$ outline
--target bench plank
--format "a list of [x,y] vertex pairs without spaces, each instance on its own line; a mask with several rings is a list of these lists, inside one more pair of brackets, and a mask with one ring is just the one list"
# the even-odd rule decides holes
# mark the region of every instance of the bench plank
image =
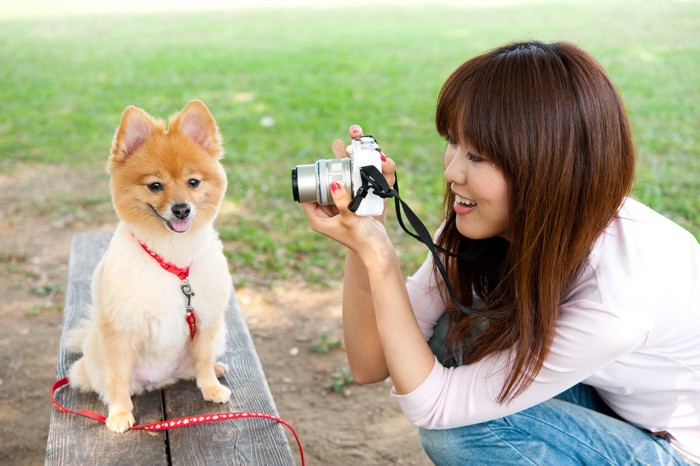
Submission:
[[[46,465],[84,464],[136,464],[133,460],[137,457],[149,464],[167,464],[166,433],[161,431],[155,435],[117,435],[109,432],[103,424],[81,416],[70,415],[52,410],[49,434],[47,444]],[[67,330],[77,327],[82,319],[86,317],[91,300],[90,286],[92,274],[97,262],[108,245],[111,235],[79,236],[73,240],[69,261],[68,280],[63,321],[63,332],[61,336],[57,369],[57,379],[67,375],[69,367],[79,358],[78,354],[68,352],[65,347]],[[93,393],[83,393],[66,387],[57,393],[58,401],[66,406],[98,412],[106,416],[106,405]],[[139,421],[158,421],[161,417],[160,394],[149,393],[134,400],[134,413]]]
[[[219,465],[295,465],[283,426],[266,419],[241,419],[189,427],[163,432],[132,431],[122,434],[112,433],[102,424],[91,419],[52,410],[45,465],[81,464],[157,464],[189,465],[196,464]],[[274,403],[248,329],[235,296],[235,289],[227,309],[228,339],[227,351],[222,360],[230,367],[223,383],[233,390],[228,405],[205,402],[194,381],[182,381],[161,391],[151,392],[133,397],[135,421],[140,424],[189,415],[233,411],[260,412],[278,416]],[[68,281],[57,369],[57,379],[66,376],[70,365],[80,356],[66,351],[66,336],[69,330],[76,327],[89,313],[91,277],[112,236],[112,232],[91,232],[77,235],[72,242],[69,262]],[[106,415],[106,406],[92,393],[84,394],[65,386],[57,395],[58,401],[68,407],[92,410]]]

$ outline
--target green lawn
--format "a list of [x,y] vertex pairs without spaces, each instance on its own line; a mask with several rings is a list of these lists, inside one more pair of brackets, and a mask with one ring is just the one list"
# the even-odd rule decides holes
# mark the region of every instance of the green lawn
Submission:
[[[444,145],[434,132],[433,113],[438,90],[449,73],[469,57],[503,43],[521,39],[566,40],[580,44],[600,60],[621,90],[634,127],[640,162],[634,195],[700,236],[700,141],[697,132],[700,110],[700,1],[601,1],[503,2],[494,6],[451,6],[445,2],[415,2],[402,6],[382,6],[381,0],[353,12],[349,7],[281,9],[266,8],[176,12],[150,11],[87,14],[63,1],[60,13],[51,0],[30,0],[21,7],[0,6],[0,170],[12,170],[17,162],[87,166],[106,160],[113,132],[126,105],[137,105],[157,117],[169,116],[195,97],[205,101],[218,121],[225,141],[229,188],[226,213],[218,224],[234,262],[253,268],[267,280],[301,279],[325,284],[341,278],[343,254],[337,245],[309,230],[300,208],[290,198],[290,167],[328,157],[331,140],[345,135],[348,124],[357,122],[379,139],[386,153],[397,161],[404,198],[432,229],[438,224],[442,185],[440,162]],[[409,271],[425,256],[425,248],[400,233],[394,219],[388,220]]]

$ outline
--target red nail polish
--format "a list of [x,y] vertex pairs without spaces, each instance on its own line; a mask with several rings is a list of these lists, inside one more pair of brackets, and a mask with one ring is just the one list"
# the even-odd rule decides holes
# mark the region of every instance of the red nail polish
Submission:
[[330,184],[330,188],[332,192],[338,191],[337,190],[341,187],[339,183],[337,182],[333,182]]
[[384,162],[388,159],[387,158],[383,152],[380,152],[380,157],[383,162]]

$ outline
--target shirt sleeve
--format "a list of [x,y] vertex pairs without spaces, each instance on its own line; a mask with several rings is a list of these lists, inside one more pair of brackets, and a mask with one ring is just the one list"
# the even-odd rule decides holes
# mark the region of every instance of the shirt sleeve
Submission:
[[426,340],[432,336],[435,325],[445,311],[444,305],[435,279],[432,256],[429,254],[427,258],[415,273],[406,279],[406,286],[414,313],[419,326]]
[[[512,401],[502,404],[497,399],[508,375],[510,351],[493,354],[475,363],[454,368],[445,368],[436,359],[433,369],[424,382],[411,393],[399,395],[392,389],[392,394],[410,421],[419,426],[431,429],[449,428],[479,423],[509,415],[531,407],[555,396],[589,377],[599,368],[632,351],[643,343],[646,333],[633,322],[625,321],[598,303],[589,301],[576,301],[562,306],[551,348],[543,366],[532,384]],[[433,310],[422,317],[426,323],[433,320]]]

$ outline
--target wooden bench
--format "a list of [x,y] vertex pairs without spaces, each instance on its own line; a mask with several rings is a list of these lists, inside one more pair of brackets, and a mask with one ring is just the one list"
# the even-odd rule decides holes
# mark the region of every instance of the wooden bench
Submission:
[[[105,425],[92,419],[52,410],[45,462],[46,465],[203,465],[291,465],[295,464],[283,426],[269,419],[251,418],[232,420],[157,432],[134,430],[121,434],[111,433]],[[193,381],[181,382],[160,391],[150,392],[134,397],[134,413],[137,425],[202,413],[231,412],[260,412],[278,416],[273,400],[251,338],[234,293],[227,309],[228,337],[228,348],[223,360],[230,367],[224,382],[233,391],[228,405],[205,402]],[[92,275],[112,236],[112,232],[93,232],[77,235],[71,245],[65,307],[56,378],[66,377],[70,365],[80,356],[66,351],[65,344],[67,331],[77,326],[87,314],[91,299],[90,286]],[[58,402],[69,408],[90,410],[106,415],[106,406],[93,394],[85,394],[64,386],[56,395]]]

